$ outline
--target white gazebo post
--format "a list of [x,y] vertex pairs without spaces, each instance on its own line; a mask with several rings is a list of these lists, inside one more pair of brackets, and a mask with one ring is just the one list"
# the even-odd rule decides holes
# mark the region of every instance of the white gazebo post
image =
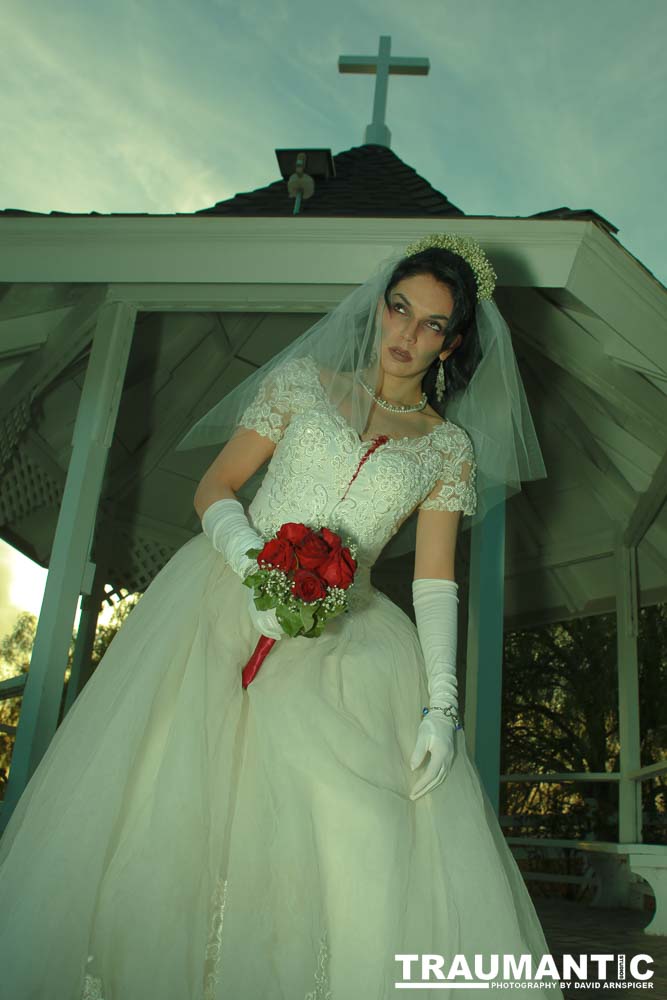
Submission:
[[88,563],[99,498],[110,446],[112,441],[135,323],[136,307],[124,302],[104,302],[100,307],[73,435],[73,446],[49,564],[49,569],[28,676],[25,685],[10,773],[1,816],[3,829],[12,811],[45,752],[56,730],[69,648],[78,601],[85,579],[92,580],[94,568]]
[[480,773],[483,785],[498,815],[499,807],[504,611],[505,533],[506,503],[504,497],[490,509],[480,524],[471,529],[466,673],[466,694],[464,725],[468,748]]
[[340,56],[338,62],[339,73],[363,73],[376,75],[372,122],[365,128],[364,143],[382,145],[389,148],[391,144],[391,132],[385,123],[389,74],[414,75],[428,75],[430,64],[428,58],[410,57],[391,57],[391,36],[380,36],[378,55],[372,56]]
[[96,539],[94,534],[95,564],[88,565],[95,570],[91,580],[84,580],[81,591],[81,611],[73,655],[72,667],[68,683],[63,715],[67,713],[92,674],[92,655],[99,616],[105,593],[108,569],[108,545],[106,539]]
[[619,843],[638,843],[641,839],[641,799],[642,783],[631,775],[640,770],[640,732],[637,642],[638,638],[637,561],[636,545],[627,545],[619,526],[616,541],[617,658],[617,669],[620,758],[619,797],[618,808],[619,822],[618,837]]

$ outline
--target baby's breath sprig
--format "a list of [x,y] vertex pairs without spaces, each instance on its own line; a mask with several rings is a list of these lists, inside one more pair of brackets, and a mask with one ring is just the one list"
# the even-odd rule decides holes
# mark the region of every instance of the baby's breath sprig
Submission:
[[327,612],[335,612],[347,606],[347,590],[331,586],[326,597],[322,599],[321,608]]
[[262,594],[278,598],[281,603],[289,598],[290,592],[290,588],[289,581],[284,572],[277,568],[267,565],[261,568],[261,572],[263,579],[260,587]]

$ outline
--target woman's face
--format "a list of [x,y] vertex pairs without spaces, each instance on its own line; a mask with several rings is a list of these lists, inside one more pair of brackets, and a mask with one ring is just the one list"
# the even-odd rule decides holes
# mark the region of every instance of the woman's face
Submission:
[[[442,350],[448,321],[454,307],[454,299],[449,287],[437,281],[432,275],[422,274],[403,279],[395,285],[389,294],[389,307],[385,306],[384,298],[379,301],[379,310],[384,305],[382,317],[382,368],[392,373],[408,375],[426,371],[438,355],[444,360],[461,341],[460,335],[449,348]],[[391,352],[391,348],[397,348],[410,355],[409,360],[401,361]]]

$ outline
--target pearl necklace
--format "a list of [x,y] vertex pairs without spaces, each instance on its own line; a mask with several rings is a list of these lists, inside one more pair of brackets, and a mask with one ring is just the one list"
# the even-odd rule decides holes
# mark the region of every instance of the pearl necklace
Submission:
[[394,404],[389,402],[378,396],[360,376],[359,379],[362,385],[378,404],[387,410],[394,412],[403,412],[405,413],[419,411],[423,410],[427,403],[428,398],[426,393],[422,391],[421,400],[418,404],[408,405]]

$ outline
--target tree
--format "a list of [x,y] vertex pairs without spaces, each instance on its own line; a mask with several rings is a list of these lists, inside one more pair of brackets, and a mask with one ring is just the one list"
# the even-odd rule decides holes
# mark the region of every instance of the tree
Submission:
[[[0,679],[4,680],[28,672],[31,653],[37,626],[37,616],[23,610],[17,617],[12,631],[0,640]],[[6,784],[14,741],[14,734],[3,729],[0,732],[0,795],[4,796],[4,789]],[[21,696],[0,701],[0,726],[17,727],[21,701]]]
[[[19,613],[11,632],[0,640],[0,681],[28,672],[37,626],[37,616],[25,611]],[[124,592],[120,601],[116,604],[111,618],[107,624],[97,623],[92,655],[93,669],[97,666],[118,631],[142,595]],[[3,795],[8,776],[15,738],[14,733],[0,728],[0,799]],[[0,701],[0,727],[16,727],[18,724],[22,695]],[[63,682],[63,688],[58,719],[62,719],[64,706],[71,670],[74,647],[77,635],[76,630],[72,635]]]
[[[582,771],[617,772],[620,752],[617,693],[616,615],[606,614],[506,634],[503,702],[504,736],[501,767],[504,772]],[[616,840],[618,835],[618,790],[615,782],[570,783],[525,783],[505,787],[505,812],[534,816],[545,835],[588,836]],[[641,763],[648,764],[664,759],[667,747],[667,728],[664,693],[667,688],[667,605],[660,604],[640,608],[638,645],[641,751]],[[644,783],[644,839],[664,841],[667,783],[660,777]]]

